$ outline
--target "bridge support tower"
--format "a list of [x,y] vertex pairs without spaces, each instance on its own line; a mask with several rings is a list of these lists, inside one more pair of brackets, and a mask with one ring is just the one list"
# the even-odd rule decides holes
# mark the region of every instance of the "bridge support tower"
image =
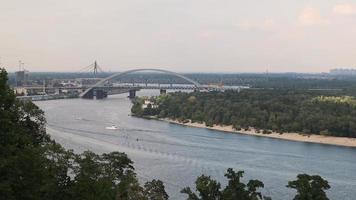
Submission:
[[107,98],[107,92],[105,90],[93,88],[92,90],[91,90],[83,96],[82,97],[82,98],[89,99],[102,99]]
[[129,96],[127,96],[131,99],[135,98],[136,96],[136,90],[129,90]]
[[98,99],[102,99],[107,98],[107,92],[105,90],[99,89],[94,89],[93,94],[94,98]]
[[160,89],[160,94],[163,95],[161,94],[166,94],[167,93],[166,89]]

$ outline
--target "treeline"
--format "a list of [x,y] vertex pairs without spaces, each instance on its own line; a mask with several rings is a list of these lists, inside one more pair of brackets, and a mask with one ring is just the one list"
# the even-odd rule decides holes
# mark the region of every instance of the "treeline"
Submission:
[[[250,73],[230,74],[208,73],[191,73],[183,75],[202,84],[208,85],[213,84],[217,85],[221,84],[226,85],[238,85],[249,86],[252,88],[263,88],[286,89],[304,90],[313,89],[336,89],[345,92],[349,95],[356,95],[356,83],[355,76],[334,76],[326,74],[308,74],[292,73],[264,74]],[[120,78],[120,81],[129,83],[133,82],[138,83],[183,84],[190,84],[189,82],[179,77],[162,73],[143,72],[139,73],[128,74]],[[43,80],[49,80],[47,82],[52,79],[69,79],[93,77],[93,73],[86,72],[86,73],[51,72],[50,72],[31,72],[28,79],[39,84],[43,84]],[[9,79],[9,83],[15,86],[16,80],[15,73],[11,73]],[[115,74],[112,72],[97,73],[97,77],[102,78]]]
[[[45,129],[45,122],[44,114],[37,106],[30,102],[23,102],[16,100],[15,96],[7,84],[7,76],[5,70],[0,69],[0,199],[9,200],[130,200],[167,200],[169,197],[165,190],[163,182],[159,180],[152,180],[140,186],[132,162],[125,153],[115,152],[99,155],[89,151],[77,155],[72,150],[66,150],[50,138]],[[196,181],[196,193],[189,187],[182,189],[182,193],[186,194],[188,200],[269,200],[271,197],[265,197],[259,190],[264,187],[263,181],[255,180],[249,180],[246,184],[242,182],[243,171],[236,172],[229,168],[225,176],[229,181],[223,190],[220,183],[205,175],[200,176]],[[310,176],[302,173],[295,180],[288,183],[287,187],[297,190],[294,200],[328,200],[325,190],[330,188],[328,182],[319,176]]]
[[[244,172],[242,171],[235,172],[235,171],[229,168],[224,176],[229,180],[225,188],[221,190],[221,184],[209,176],[201,175],[203,176],[198,177],[195,183],[197,193],[193,192],[189,187],[184,188],[181,192],[187,194],[188,196],[187,200],[272,200],[272,198],[263,195],[259,190],[264,187],[263,181],[255,180],[249,180],[247,184],[243,183],[241,180],[243,177]],[[291,188],[297,190],[297,193],[293,199],[294,200],[329,200],[324,190],[328,190],[330,187],[327,181],[323,179],[319,176],[312,176],[305,174],[301,174],[297,176],[297,180],[288,182],[286,187]]]
[[308,134],[315,134],[350,137],[356,137],[356,98],[349,96],[341,96],[332,92],[312,91],[284,90],[244,90],[239,93],[234,91],[216,92],[201,92],[187,93],[179,92],[150,99],[157,107],[153,108],[149,106],[145,109],[141,109],[142,100],[136,100],[132,109],[133,113],[139,115],[156,115],[161,118],[168,118],[177,119],[181,121],[204,122],[207,126],[220,125],[231,125],[238,130],[253,127],[266,133],[275,132],[283,133],[292,132],[296,132]]

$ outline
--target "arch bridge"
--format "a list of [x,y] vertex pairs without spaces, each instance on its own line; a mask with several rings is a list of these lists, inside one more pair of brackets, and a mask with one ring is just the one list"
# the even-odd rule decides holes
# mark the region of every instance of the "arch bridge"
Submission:
[[[193,80],[185,76],[178,73],[166,70],[160,69],[132,69],[134,70],[130,70],[122,72],[116,73],[100,81],[93,85],[88,88],[83,92],[80,95],[81,98],[105,98],[107,95],[105,89],[110,89],[104,85],[106,82],[115,78],[119,78],[127,74],[144,71],[152,71],[159,72],[175,76],[183,79],[192,84],[193,87],[189,87],[185,88],[185,89],[190,89],[199,90],[206,89],[205,87],[196,81]],[[121,88],[129,91],[129,97],[134,97],[137,90],[141,89],[141,87],[133,86],[126,86]],[[171,87],[159,87],[161,86],[155,88],[162,90],[160,91],[164,93],[166,89],[175,89],[175,88]],[[184,88],[180,87],[176,88],[176,89],[184,89]],[[151,89],[155,89],[152,86],[148,88]]]

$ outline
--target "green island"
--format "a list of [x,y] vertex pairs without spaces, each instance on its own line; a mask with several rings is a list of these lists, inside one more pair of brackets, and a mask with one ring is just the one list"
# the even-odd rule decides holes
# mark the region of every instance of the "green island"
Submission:
[[150,98],[146,97],[137,98],[133,101],[133,105],[131,110],[133,115],[141,117],[155,117],[161,119],[167,119],[174,120],[182,124],[189,123],[200,123],[204,124],[208,127],[219,126],[230,126],[237,131],[247,131],[253,127],[255,133],[267,134],[276,133],[280,134],[291,133],[296,133],[304,135],[314,135],[356,138],[356,98],[352,96],[321,92],[317,91],[304,91],[279,89],[277,90],[244,90],[240,92],[235,91],[215,92],[195,92],[191,93],[177,92]]

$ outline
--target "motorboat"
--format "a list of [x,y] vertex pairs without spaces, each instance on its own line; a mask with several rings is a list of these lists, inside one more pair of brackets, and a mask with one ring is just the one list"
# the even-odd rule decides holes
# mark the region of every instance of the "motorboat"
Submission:
[[107,127],[104,129],[111,130],[116,130],[119,128],[115,125],[112,125]]

